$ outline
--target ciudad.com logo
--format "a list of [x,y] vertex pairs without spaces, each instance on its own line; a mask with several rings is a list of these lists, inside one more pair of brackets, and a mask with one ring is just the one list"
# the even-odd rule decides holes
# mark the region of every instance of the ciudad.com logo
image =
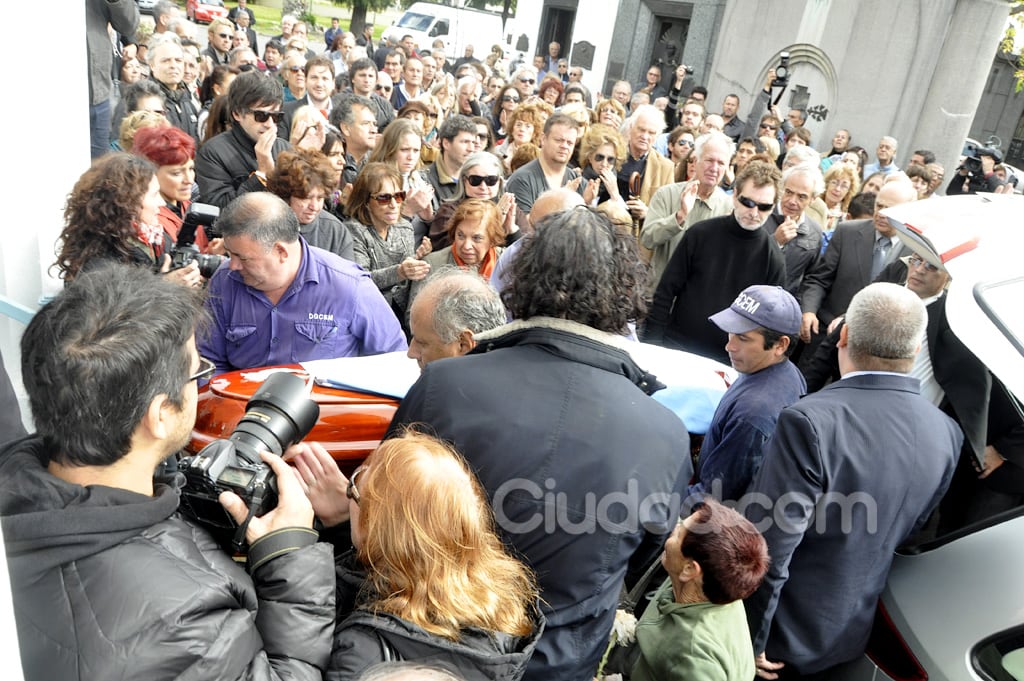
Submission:
[[[600,532],[613,533],[636,533],[642,528],[658,533],[667,521],[688,517],[704,496],[659,492],[641,495],[636,479],[627,480],[626,491],[615,491],[600,495],[590,492],[579,493],[577,486],[571,494],[560,490],[555,478],[548,478],[541,484],[527,478],[512,478],[498,487],[492,500],[496,523],[507,533],[524,534],[539,531],[574,535]],[[786,533],[802,534],[808,531],[824,534],[830,532],[875,534],[878,529],[878,507],[875,499],[866,492],[843,493],[829,492],[812,496],[799,492],[788,492],[775,499],[753,491],[733,500],[722,500],[724,504],[750,520],[760,533],[774,527]],[[707,495],[721,500],[721,482],[715,479]],[[688,531],[701,532],[701,526],[694,525]]]

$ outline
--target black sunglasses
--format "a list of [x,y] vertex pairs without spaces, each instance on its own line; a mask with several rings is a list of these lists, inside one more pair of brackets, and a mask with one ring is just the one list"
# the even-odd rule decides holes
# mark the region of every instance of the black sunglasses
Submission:
[[383,194],[379,194],[370,197],[375,201],[382,206],[387,206],[394,200],[399,204],[403,203],[406,197],[406,191],[396,191],[398,192]]
[[507,95],[506,95],[502,97],[502,101],[505,102],[514,102],[518,103],[520,100],[520,98]]
[[737,199],[740,204],[748,208],[757,208],[758,211],[763,212],[770,212],[774,207],[774,203],[758,203],[747,197],[743,196],[738,196]]
[[384,86],[379,84],[374,87],[378,91],[389,91],[389,92],[393,90],[393,87],[388,86]]
[[471,186],[476,187],[480,186],[483,183],[490,187],[496,186],[500,178],[496,175],[481,176],[479,175],[467,175],[466,180]]
[[259,110],[251,109],[249,111],[253,116],[254,120],[259,123],[264,123],[271,119],[272,119],[275,124],[280,122],[284,115],[284,112],[280,111],[271,112]]
[[613,164],[617,161],[617,157],[613,155],[607,155],[595,153],[592,160],[596,163],[602,163],[606,161]]
[[520,77],[519,82],[531,84],[535,84],[536,80],[535,79],[525,78],[521,78]]

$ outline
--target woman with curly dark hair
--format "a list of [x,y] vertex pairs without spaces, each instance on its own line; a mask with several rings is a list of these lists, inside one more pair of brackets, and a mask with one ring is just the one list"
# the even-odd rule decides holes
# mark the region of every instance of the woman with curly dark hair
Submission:
[[300,234],[310,245],[329,251],[349,260],[355,260],[353,239],[341,220],[325,209],[325,200],[333,191],[336,172],[327,157],[320,150],[306,149],[294,149],[281,152],[273,172],[268,176],[267,189],[287,202],[298,218]]
[[[156,174],[157,167],[147,159],[116,151],[100,158],[76,181],[65,207],[65,226],[59,238],[60,246],[56,266],[66,283],[83,271],[104,262],[117,262],[159,268],[166,272],[170,269],[169,244],[157,214],[164,204]],[[198,286],[202,283],[198,267],[193,261],[189,266],[170,272],[169,276],[187,285]]]

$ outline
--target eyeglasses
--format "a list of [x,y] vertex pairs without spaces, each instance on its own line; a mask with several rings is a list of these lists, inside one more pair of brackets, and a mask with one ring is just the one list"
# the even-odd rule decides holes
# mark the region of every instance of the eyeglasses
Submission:
[[357,477],[367,468],[363,465],[360,465],[353,473],[346,489],[346,497],[351,500],[355,501],[357,505],[360,503],[360,495],[356,483]]
[[304,67],[300,66],[290,66],[289,69],[292,72],[296,72],[294,73],[300,72],[304,70]]
[[907,261],[909,268],[924,267],[925,271],[929,273],[934,273],[940,271],[939,267],[926,261],[917,255],[911,255]]
[[520,98],[507,95],[506,95],[502,97],[502,102],[513,102],[517,103],[520,102]]
[[694,141],[686,139],[679,139],[676,143],[677,145],[681,146],[694,147]]
[[592,158],[595,163],[602,163],[606,161],[613,164],[617,162],[617,157],[613,155],[606,155],[598,153],[595,153]]
[[271,119],[272,119],[275,124],[280,122],[284,115],[284,112],[278,111],[271,112],[253,109],[249,109],[248,112],[252,114],[255,121],[259,123],[264,123]]
[[762,124],[759,125],[759,129],[761,129],[773,131],[777,130],[777,126],[762,123]]
[[437,119],[438,115],[437,113],[429,112],[426,115],[427,118],[433,119]]
[[851,184],[845,180],[831,179],[833,180],[829,180],[828,185],[835,187],[842,190],[846,190],[850,188]]
[[737,199],[740,204],[747,208],[757,208],[758,211],[763,212],[768,212],[772,210],[775,204],[770,203],[758,203],[747,197],[742,196],[738,196]]
[[466,180],[471,186],[476,187],[480,186],[483,183],[490,187],[496,186],[500,178],[496,175],[480,176],[482,175],[467,175]]
[[212,376],[216,369],[216,365],[212,361],[200,356],[199,361],[200,367],[198,371],[190,376],[185,383],[206,379]]
[[406,191],[396,191],[398,192],[373,195],[370,197],[380,205],[386,206],[391,204],[392,200],[399,204],[403,203],[406,197]]
[[479,132],[476,134],[476,138],[480,141],[486,141],[489,139],[489,135],[487,133],[483,132]]
[[535,84],[536,80],[535,79],[527,78],[521,78],[520,77],[519,82],[531,84]]

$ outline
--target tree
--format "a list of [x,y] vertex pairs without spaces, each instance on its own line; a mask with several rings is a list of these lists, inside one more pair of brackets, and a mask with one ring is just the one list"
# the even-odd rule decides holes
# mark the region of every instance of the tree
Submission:
[[[333,4],[350,7],[352,11],[349,30],[357,35],[361,34],[365,23],[367,11],[381,11],[389,8],[393,3],[389,0],[333,0]],[[408,6],[409,2],[405,2],[404,5]]]
[[1024,87],[1024,52],[1018,50],[1016,45],[1018,29],[1024,28],[1024,0],[1013,0],[1006,30],[1000,48],[1001,52],[1008,53],[1016,57],[1016,68],[1014,76],[1016,83],[1016,91],[1020,92]]

